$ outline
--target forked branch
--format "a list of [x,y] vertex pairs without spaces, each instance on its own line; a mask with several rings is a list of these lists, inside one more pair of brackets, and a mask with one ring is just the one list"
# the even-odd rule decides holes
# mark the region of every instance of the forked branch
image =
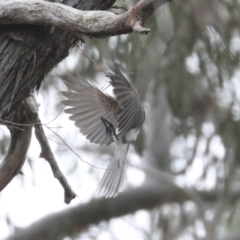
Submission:
[[64,190],[64,199],[65,203],[70,203],[76,196],[59,167],[52,152],[47,139],[44,132],[41,122],[38,116],[38,106],[34,96],[31,95],[19,105],[15,112],[6,120],[0,120],[0,124],[6,124],[11,132],[11,139],[10,146],[6,155],[0,166],[0,190],[1,192],[20,171],[25,161],[28,150],[31,141],[32,129],[34,125],[35,130],[35,134],[38,140],[41,147],[41,151],[40,157],[44,158],[47,160],[51,167],[54,177],[58,179]]

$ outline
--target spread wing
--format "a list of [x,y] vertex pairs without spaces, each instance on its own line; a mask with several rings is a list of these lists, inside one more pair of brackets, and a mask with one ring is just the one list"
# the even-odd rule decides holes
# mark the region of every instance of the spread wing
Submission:
[[118,103],[112,97],[107,95],[102,92],[96,87],[90,83],[78,77],[70,76],[70,74],[65,82],[66,86],[72,91],[63,91],[62,94],[69,99],[63,100],[62,103],[70,108],[66,109],[65,112],[71,114],[70,119],[75,121],[75,125],[79,128],[81,133],[87,137],[91,142],[102,145],[106,145],[110,144],[113,140],[110,136],[106,134],[106,127],[102,122],[101,117],[102,117],[109,121],[116,129],[117,123],[114,113],[115,109],[118,107]]
[[111,67],[112,73],[109,73],[108,76],[111,80],[111,83],[113,87],[113,91],[116,97],[116,99],[120,107],[118,112],[117,113],[117,118],[118,124],[117,126],[118,130],[118,134],[121,135],[133,128],[138,128],[143,118],[144,112],[142,108],[138,93],[134,88],[128,81],[121,72],[117,66],[115,62]]

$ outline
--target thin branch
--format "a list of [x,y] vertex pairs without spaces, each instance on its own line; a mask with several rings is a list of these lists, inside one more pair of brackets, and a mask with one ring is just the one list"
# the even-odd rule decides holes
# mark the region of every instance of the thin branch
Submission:
[[66,141],[58,134],[49,127],[46,124],[45,127],[47,127],[48,131],[49,130],[61,140],[68,149],[82,161],[82,162],[87,164],[92,167],[96,169],[105,170],[107,170],[107,168],[104,168],[95,166],[92,164],[86,161],[82,158],[80,158],[82,157],[69,146],[71,145],[68,145]]
[[40,119],[37,116],[37,122],[39,122],[39,124],[34,125],[36,138],[37,138],[40,144],[42,153],[41,151],[40,157],[44,158],[47,160],[51,167],[54,177],[57,178],[60,183],[64,189],[65,193],[64,194],[64,199],[65,203],[70,203],[72,199],[73,199],[77,196],[76,195],[71,188],[67,181],[65,177],[58,166],[49,144],[46,136],[45,135]]
[[[49,127],[48,124],[52,123],[60,114],[64,108],[57,114],[57,116],[49,122],[47,123],[42,123],[38,121],[37,122],[35,118],[35,122],[31,123],[25,123],[27,124],[22,123],[19,123],[11,121],[0,119],[0,124],[2,124],[6,126],[10,126],[13,128],[14,128],[18,129],[22,131],[22,127],[21,129],[20,127],[24,126],[27,127],[32,127],[38,125],[44,126],[55,135],[64,143],[62,144],[51,139],[48,139],[60,145],[64,145],[65,146],[74,154],[83,162],[94,168],[104,170],[106,170],[106,168],[98,167],[93,165],[81,158],[81,156],[74,151],[61,136],[51,129],[54,127]],[[55,128],[57,128],[56,126]]]
[[133,32],[143,34],[148,34],[151,30],[143,27],[145,22],[153,13],[160,6],[170,1],[171,0],[140,0],[133,8],[122,14],[117,15],[111,12],[105,11],[81,11],[62,4],[49,2],[40,0],[34,0],[30,1],[26,0],[0,0],[0,24],[20,24],[43,25],[54,26],[66,30],[74,32],[78,35],[82,34],[93,37],[103,37],[129,33]]

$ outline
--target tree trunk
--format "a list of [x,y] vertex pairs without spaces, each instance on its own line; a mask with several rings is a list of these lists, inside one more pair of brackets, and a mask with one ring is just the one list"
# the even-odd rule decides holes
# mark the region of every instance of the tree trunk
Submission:
[[[69,49],[77,43],[79,39],[70,32],[65,31],[52,27],[21,25],[8,25],[6,26],[0,26],[0,107],[0,117],[4,117],[14,110],[21,101],[27,97],[34,88],[38,90],[44,78],[51,70],[54,67],[68,55]],[[60,3],[79,9],[86,10],[102,10],[110,8],[114,4],[115,0],[90,0],[86,1],[74,0],[65,0]],[[60,2],[56,0],[53,0],[50,2]]]

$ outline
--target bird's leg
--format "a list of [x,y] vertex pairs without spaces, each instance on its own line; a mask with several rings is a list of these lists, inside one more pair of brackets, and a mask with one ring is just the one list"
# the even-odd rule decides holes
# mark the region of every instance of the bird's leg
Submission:
[[118,138],[115,131],[114,126],[109,121],[102,117],[101,118],[101,119],[103,123],[106,128],[106,134],[110,136],[110,137],[114,137],[114,138],[118,139]]
[[105,119],[106,118],[101,117],[101,120],[106,128],[106,135],[111,135],[111,133],[110,122]]

